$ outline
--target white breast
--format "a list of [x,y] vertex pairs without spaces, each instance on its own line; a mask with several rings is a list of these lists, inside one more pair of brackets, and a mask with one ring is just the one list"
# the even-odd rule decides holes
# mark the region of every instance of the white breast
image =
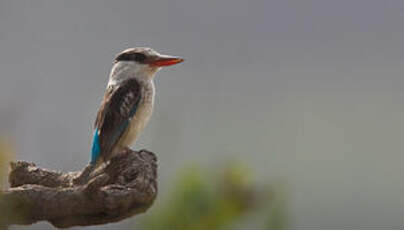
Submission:
[[142,97],[139,103],[138,107],[134,116],[131,120],[128,128],[120,140],[118,144],[118,150],[129,146],[133,144],[139,136],[139,135],[143,130],[147,124],[152,114],[153,107],[154,103],[154,93],[155,95],[154,84],[152,80],[147,82],[142,82]]

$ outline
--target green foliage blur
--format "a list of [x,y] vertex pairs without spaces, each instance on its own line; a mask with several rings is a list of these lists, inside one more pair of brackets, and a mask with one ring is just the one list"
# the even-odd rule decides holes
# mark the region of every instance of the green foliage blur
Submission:
[[[22,217],[24,212],[18,204],[17,202],[17,206],[14,200],[4,199],[0,192],[0,230],[6,230],[10,220],[17,219]],[[3,190],[7,180],[7,175],[9,168],[9,163],[11,160],[14,152],[9,140],[0,137],[0,190]]]
[[8,167],[8,163],[11,158],[12,154],[12,149],[10,145],[8,145],[6,141],[0,138],[0,188],[1,188],[5,181],[5,177],[7,172]]
[[[0,139],[0,190],[2,189],[4,184],[5,184],[8,166],[8,163],[11,158],[13,152],[11,148],[4,139]],[[0,210],[0,230],[6,229],[7,223],[8,218],[9,219],[10,215],[15,215],[14,213],[10,213],[10,211],[8,210],[4,210],[7,205],[4,205],[4,202],[8,202],[2,199],[1,194],[0,197],[0,206],[3,207],[3,210]]]
[[164,203],[154,207],[147,213],[140,227],[143,230],[226,230],[249,229],[282,230],[286,230],[283,193],[279,186],[259,185],[252,182],[251,170],[240,164],[231,164],[218,171],[202,170],[197,167],[189,168],[180,172],[173,191],[169,194],[169,198]]

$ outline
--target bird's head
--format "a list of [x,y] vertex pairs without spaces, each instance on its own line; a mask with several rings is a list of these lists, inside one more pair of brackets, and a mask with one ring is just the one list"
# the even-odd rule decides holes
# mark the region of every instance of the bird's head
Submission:
[[139,78],[153,78],[156,72],[162,68],[162,67],[174,65],[183,62],[183,59],[178,57],[166,55],[161,54],[150,48],[146,47],[136,47],[127,49],[121,52],[115,57],[113,70],[112,75],[120,73],[124,73],[124,75],[132,75]]

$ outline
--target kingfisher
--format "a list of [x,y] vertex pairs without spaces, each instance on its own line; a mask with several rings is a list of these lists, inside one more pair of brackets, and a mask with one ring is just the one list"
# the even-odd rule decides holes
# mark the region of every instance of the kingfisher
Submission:
[[117,54],[112,67],[104,96],[96,117],[94,128],[90,165],[96,167],[106,162],[115,156],[124,149],[134,143],[147,124],[151,116],[153,108],[155,93],[154,76],[162,67],[174,65],[183,62],[184,59],[175,56],[163,55],[148,47],[138,47],[127,49]]

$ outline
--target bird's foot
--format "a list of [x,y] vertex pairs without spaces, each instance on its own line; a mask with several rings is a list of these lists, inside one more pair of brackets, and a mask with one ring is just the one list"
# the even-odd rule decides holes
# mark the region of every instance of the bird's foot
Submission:
[[90,164],[88,165],[87,165],[85,169],[76,177],[72,180],[74,186],[75,185],[80,185],[85,184],[88,180],[91,173],[95,168],[95,165]]

